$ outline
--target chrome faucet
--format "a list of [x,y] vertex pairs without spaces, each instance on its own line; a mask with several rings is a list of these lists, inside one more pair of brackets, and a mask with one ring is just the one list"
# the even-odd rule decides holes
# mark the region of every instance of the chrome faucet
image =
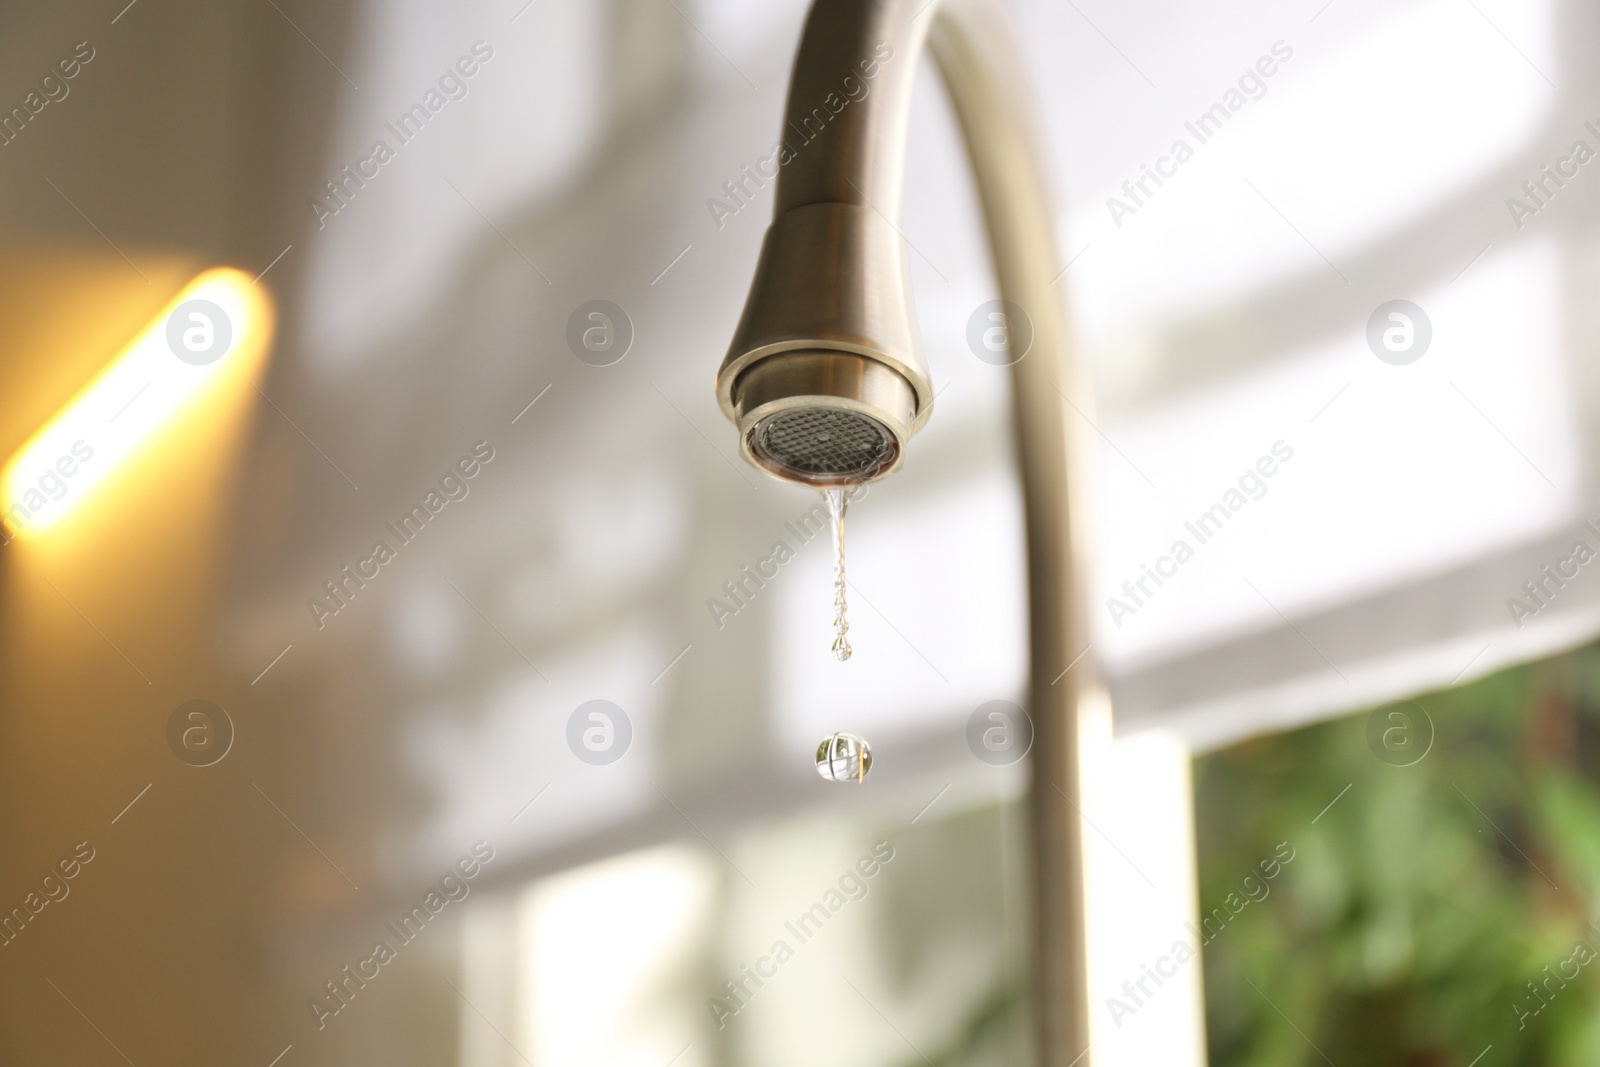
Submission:
[[816,0],[807,19],[789,90],[775,208],[743,315],[717,379],[718,402],[737,428],[748,460],[779,478],[818,487],[862,484],[900,468],[911,438],[930,418],[934,391],[918,339],[899,230],[907,128],[918,57],[929,46],[954,104],[977,182],[1002,296],[1030,319],[1034,343],[1013,366],[1013,405],[1025,506],[1029,571],[1030,655],[1028,708],[1034,727],[1029,794],[1034,850],[1035,955],[1033,981],[1039,1062],[1048,1067],[1088,1067],[1091,1058],[1087,971],[1082,752],[1109,737],[1110,707],[1089,648],[1086,572],[1086,476],[1093,445],[1089,390],[1070,354],[1061,298],[1054,287],[1062,269],[1025,85],[1004,6],[995,0]]

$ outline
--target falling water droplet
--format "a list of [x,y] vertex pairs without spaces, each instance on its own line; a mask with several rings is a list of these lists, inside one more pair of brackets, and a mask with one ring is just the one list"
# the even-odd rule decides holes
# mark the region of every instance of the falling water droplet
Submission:
[[816,754],[816,765],[819,775],[826,780],[837,782],[862,782],[871,768],[873,760],[870,747],[866,741],[858,736],[843,732],[830,735],[819,744]]
[[848,504],[855,491],[855,487],[830,487],[822,491],[827,502],[832,522],[832,530],[835,561],[833,630],[835,637],[831,647],[834,658],[842,662],[848,660],[853,653],[847,637],[848,630],[844,557],[844,519]]

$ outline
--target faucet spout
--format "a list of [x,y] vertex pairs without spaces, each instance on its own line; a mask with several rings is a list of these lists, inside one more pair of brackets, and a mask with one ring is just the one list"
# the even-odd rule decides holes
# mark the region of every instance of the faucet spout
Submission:
[[740,430],[744,453],[754,464],[782,478],[820,486],[864,483],[900,468],[910,438],[926,421],[932,409],[933,387],[917,332],[897,221],[902,193],[906,134],[917,63],[935,15],[930,7],[920,18],[914,0],[821,0],[813,6],[794,67],[780,149],[774,221],[766,237],[746,309],[717,378],[719,402]]
[[898,222],[905,172],[907,125],[919,56],[929,48],[949,90],[976,179],[1002,296],[1031,320],[1033,345],[1013,366],[1013,410],[1027,529],[1030,658],[1028,709],[1035,725],[1029,793],[1034,869],[1035,960],[1032,978],[1039,1063],[1052,1067],[1089,1067],[1091,1030],[1088,986],[1082,749],[1109,738],[1110,706],[1090,649],[1087,598],[1088,514],[1092,403],[1083,370],[1071,357],[1058,281],[1063,271],[1022,66],[1001,0],[814,0],[797,55],[786,108],[774,221],[768,231],[745,310],[716,380],[719,403],[738,428],[745,457],[779,478],[822,487],[857,484],[891,473],[904,462],[910,438],[930,416],[934,391],[917,334]]

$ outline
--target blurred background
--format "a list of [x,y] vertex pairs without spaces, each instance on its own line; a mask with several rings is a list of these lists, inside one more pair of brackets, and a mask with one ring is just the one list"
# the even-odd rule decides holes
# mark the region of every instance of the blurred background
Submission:
[[[934,69],[919,72],[902,228],[937,405],[903,471],[856,499],[849,526],[852,660],[831,660],[831,556],[814,495],[748,468],[711,392],[771,211],[770,157],[806,5],[800,0],[337,0],[74,0],[0,10],[0,634],[0,1062],[616,1066],[1018,1064],[1029,1060],[1027,759],[974,744],[997,701],[1025,705],[1026,599],[1007,372],[967,339],[996,290],[962,146]],[[1115,699],[1116,744],[1094,760],[1087,822],[1097,1063],[1460,1065],[1594,1063],[1600,818],[1595,765],[1600,499],[1594,286],[1600,278],[1596,12],[1575,0],[1233,0],[1210,4],[1012,1],[1055,188],[1062,295],[1096,384],[1095,641]],[[869,738],[877,766],[859,787],[819,782],[812,753],[835,730]],[[228,342],[190,316],[198,299],[225,313]]]

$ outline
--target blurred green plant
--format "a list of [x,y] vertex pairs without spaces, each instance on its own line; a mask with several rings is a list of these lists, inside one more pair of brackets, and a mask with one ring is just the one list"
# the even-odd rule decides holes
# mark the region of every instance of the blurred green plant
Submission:
[[1593,1067],[1600,1059],[1600,963],[1588,963],[1600,947],[1600,650],[1591,648],[1505,671],[1468,685],[1314,726],[1246,742],[1195,761],[1201,912],[1217,907],[1259,859],[1285,840],[1298,852],[1264,900],[1243,910],[1204,949],[1208,1042],[1212,1067],[1290,1067],[1328,1063],[1344,1067]]
[[[1017,981],[1001,981],[991,987],[967,1012],[946,1041],[903,1061],[907,1067],[1003,1067],[1031,1055],[1031,1040],[1026,1028],[1028,1018],[1024,987]],[[1025,1058],[1020,1062],[1032,1062]]]

